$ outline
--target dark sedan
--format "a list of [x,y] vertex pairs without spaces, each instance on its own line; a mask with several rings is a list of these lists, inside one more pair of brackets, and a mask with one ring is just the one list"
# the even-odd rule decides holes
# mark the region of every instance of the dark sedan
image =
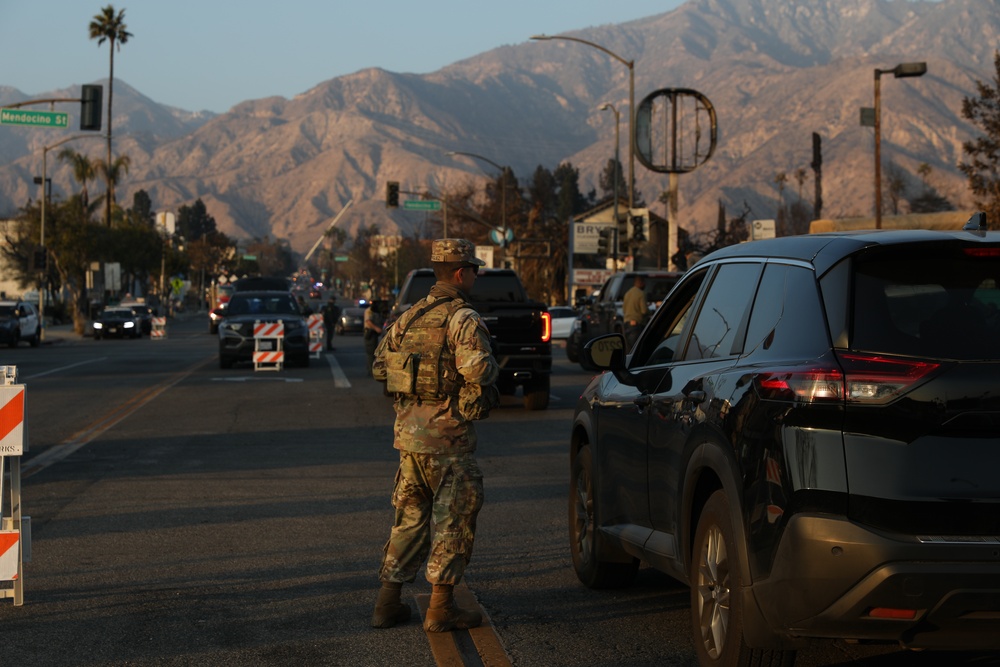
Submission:
[[[235,291],[225,310],[225,315],[218,328],[220,368],[230,368],[237,362],[252,362],[255,349],[261,351],[284,351],[284,364],[308,367],[310,358],[308,348],[309,334],[306,320],[291,293],[284,291]],[[282,339],[267,338],[256,341],[254,335],[255,324],[272,324],[280,322],[284,325]]]
[[341,313],[336,326],[337,333],[342,335],[348,333],[362,333],[364,329],[364,319],[365,307],[350,306],[342,309]]
[[586,344],[580,358],[608,371],[592,380],[578,402],[571,438],[570,538],[573,564],[580,581],[597,589],[631,584],[640,560],[689,585],[693,642],[701,665],[792,665],[795,650],[812,639],[897,643],[911,649],[1000,650],[1000,445],[1000,233],[985,231],[985,221],[976,215],[964,231],[876,231],[787,237],[735,245],[708,255],[682,278],[629,351],[621,334],[602,336]]
[[94,340],[113,337],[124,338],[139,338],[142,334],[140,319],[132,307],[106,307],[93,322]]

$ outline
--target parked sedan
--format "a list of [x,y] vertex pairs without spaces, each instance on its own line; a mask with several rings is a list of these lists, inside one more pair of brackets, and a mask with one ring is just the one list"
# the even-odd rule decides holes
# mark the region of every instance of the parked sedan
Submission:
[[582,359],[606,371],[591,381],[578,402],[571,434],[570,542],[573,565],[581,581],[594,588],[630,585],[641,560],[689,585],[693,641],[701,665],[791,665],[795,650],[813,638],[888,642],[915,649],[1000,650],[997,592],[1000,588],[1000,383],[1000,233],[985,231],[985,216],[976,215],[963,232],[877,231],[778,238],[731,246],[708,255],[683,277],[628,353],[622,334],[604,335],[583,346]]
[[133,308],[118,306],[105,308],[95,320],[93,326],[95,340],[112,337],[124,338],[125,337],[138,338],[142,335],[140,319]]
[[364,329],[364,315],[366,308],[357,306],[350,306],[342,309],[339,319],[336,326],[336,332],[342,335],[346,333],[362,333]]
[[36,347],[40,344],[41,336],[40,322],[37,309],[32,304],[25,301],[0,301],[0,343],[5,343],[10,347],[16,347],[21,340],[27,340],[32,347]]
[[[287,291],[235,291],[225,310],[225,315],[218,328],[219,344],[219,360],[221,368],[230,368],[237,362],[252,361],[254,351],[273,351],[284,350],[285,365],[309,366],[309,334],[306,320],[291,293]],[[258,341],[254,338],[254,328],[256,323],[272,323],[283,322],[283,335],[280,340],[269,338]]]

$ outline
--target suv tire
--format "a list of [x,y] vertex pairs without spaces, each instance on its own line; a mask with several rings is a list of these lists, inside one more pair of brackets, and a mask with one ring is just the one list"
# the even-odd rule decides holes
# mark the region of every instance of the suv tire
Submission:
[[572,465],[569,504],[570,547],[573,565],[579,580],[591,589],[625,588],[633,582],[639,566],[639,561],[633,558],[626,562],[602,562],[597,554],[602,551],[601,536],[598,530],[597,503],[594,488],[592,454],[589,446],[583,446],[577,454]]
[[550,399],[550,376],[546,375],[528,384],[524,385],[524,405],[525,409],[533,411],[547,409]]
[[18,347],[18,344],[20,340],[20,330],[13,330],[10,341],[8,344],[10,348],[14,348]]
[[692,631],[699,664],[726,667],[792,667],[796,651],[753,649],[747,646],[744,636],[742,592],[745,584],[741,578],[740,552],[735,542],[729,500],[726,493],[720,490],[712,494],[702,510],[693,542],[693,555],[690,567]]

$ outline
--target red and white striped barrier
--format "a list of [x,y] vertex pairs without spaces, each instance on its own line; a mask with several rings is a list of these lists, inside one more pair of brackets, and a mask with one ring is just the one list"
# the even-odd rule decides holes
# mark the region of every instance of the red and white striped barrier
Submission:
[[282,370],[285,356],[283,350],[284,332],[284,322],[265,322],[255,321],[253,331],[255,342],[255,348],[253,354],[253,359],[255,370]]
[[253,333],[254,338],[284,338],[284,323],[280,322],[255,322]]
[[309,349],[310,355],[317,359],[321,357],[326,334],[323,319],[321,314],[311,314],[308,319],[309,341]]
[[166,338],[166,317],[153,317],[150,335],[151,340],[161,340]]

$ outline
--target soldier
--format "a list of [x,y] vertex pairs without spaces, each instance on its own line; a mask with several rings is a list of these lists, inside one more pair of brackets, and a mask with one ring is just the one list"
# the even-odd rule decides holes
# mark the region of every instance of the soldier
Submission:
[[434,240],[431,259],[437,280],[426,298],[416,303],[388,328],[374,355],[373,377],[386,383],[386,391],[395,395],[394,447],[399,450],[400,462],[392,497],[395,519],[378,574],[382,583],[371,622],[374,628],[389,628],[410,618],[411,608],[401,600],[402,583],[411,583],[426,558],[426,577],[433,587],[423,628],[430,633],[477,627],[482,621],[478,611],[461,609],[454,602],[453,588],[461,579],[472,553],[477,516],[483,502],[482,474],[473,455],[478,441],[472,421],[485,418],[500,400],[495,384],[500,369],[491,352],[490,335],[478,313],[469,305],[469,295],[482,261],[475,256],[473,243],[460,239]]
[[335,296],[330,296],[327,303],[322,307],[322,313],[324,324],[326,351],[334,351],[333,341],[337,324],[340,317],[341,311],[340,307],[337,305]]

